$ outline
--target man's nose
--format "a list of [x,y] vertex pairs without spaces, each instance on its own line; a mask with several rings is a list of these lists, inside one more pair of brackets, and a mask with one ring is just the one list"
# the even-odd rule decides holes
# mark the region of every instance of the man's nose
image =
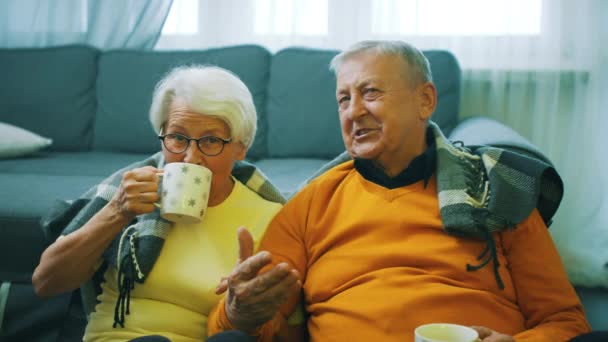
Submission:
[[366,114],[367,110],[361,98],[357,96],[353,96],[349,104],[348,115],[351,120],[355,121],[360,117]]

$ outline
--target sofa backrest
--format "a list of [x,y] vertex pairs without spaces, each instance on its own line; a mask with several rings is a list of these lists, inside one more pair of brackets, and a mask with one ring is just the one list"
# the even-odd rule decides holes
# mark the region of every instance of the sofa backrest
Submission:
[[460,100],[461,84],[461,69],[454,55],[447,51],[443,50],[429,50],[423,52],[430,62],[434,83],[437,89],[438,104],[432,116],[432,120],[440,127],[447,137],[457,124]]
[[[344,150],[340,132],[335,95],[335,76],[328,70],[329,62],[339,51],[298,48],[287,48],[272,55],[264,48],[253,44],[204,50],[164,51],[113,50],[105,52],[86,46],[69,46],[50,48],[12,49],[0,49],[0,73],[8,82],[0,82],[0,120],[32,131],[54,140],[50,150],[61,151],[91,150],[142,153],[154,153],[160,149],[159,142],[148,120],[148,113],[155,84],[173,67],[191,64],[205,64],[216,65],[230,70],[240,77],[252,92],[258,115],[258,132],[247,157],[253,160],[263,158],[332,158]],[[439,100],[433,119],[448,135],[457,122],[460,90],[460,69],[454,56],[446,51],[424,51],[430,62],[438,92]]]
[[320,50],[301,48],[289,48],[278,52],[273,56],[268,87],[267,112],[268,126],[267,146],[269,157],[278,158],[312,157],[323,158],[333,158],[345,150],[340,133],[335,96],[336,81],[334,74],[328,70],[329,62],[339,51]]
[[268,82],[268,71],[270,67],[270,54],[264,47],[249,45],[231,47],[202,50],[174,51],[150,51],[116,50],[103,53],[100,58],[97,86],[98,105],[94,128],[93,149],[127,152],[154,153],[160,150],[160,144],[148,119],[148,114],[155,85],[168,71],[177,66],[196,64],[217,65],[233,72],[240,77],[252,93],[258,116],[258,130],[254,144],[247,155],[257,159],[265,154],[266,121],[265,116],[266,87]]
[[64,47],[11,49],[0,49],[0,74],[2,78],[0,82],[0,121],[23,128],[53,140],[50,150],[59,151],[74,151],[89,150],[92,139],[92,128],[96,105],[95,87],[97,74],[97,62],[99,51],[91,47],[83,46],[68,46]]
[[[305,48],[289,48],[277,52],[272,59],[266,111],[268,126],[267,148],[269,156],[277,158],[296,157],[308,158],[312,157],[323,158],[332,158],[345,151],[340,131],[335,94],[336,83],[334,74],[329,70],[329,62],[339,51],[309,49]],[[438,104],[432,118],[444,131],[446,135],[455,127],[458,117],[460,86],[460,69],[454,56],[446,51],[423,51],[429,60],[438,94]]]

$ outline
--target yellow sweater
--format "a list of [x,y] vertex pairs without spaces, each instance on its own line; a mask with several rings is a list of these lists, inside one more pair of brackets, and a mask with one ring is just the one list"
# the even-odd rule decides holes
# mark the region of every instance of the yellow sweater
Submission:
[[91,316],[85,334],[84,341],[124,341],[145,335],[158,334],[166,337],[175,342],[200,342],[206,339],[207,316],[222,296],[215,295],[214,290],[222,277],[230,273],[236,262],[238,255],[238,242],[236,232],[238,227],[245,225],[253,235],[256,246],[270,221],[282,205],[265,200],[236,180],[235,186],[229,197],[222,204],[208,208],[202,223],[175,225],[165,240],[161,253],[146,281],[142,284],[137,283],[131,293],[130,314],[126,320],[124,328],[112,328],[117,292],[117,270],[111,266],[105,273],[106,282],[102,284],[103,293],[97,298],[100,302]]
[[[288,202],[271,223],[260,245],[260,249],[270,251],[274,257],[273,263],[285,261],[297,268],[303,278],[304,303],[309,316],[308,325],[311,341],[414,341],[414,328],[425,323],[439,322],[486,326],[499,332],[516,336],[517,341],[564,341],[590,330],[579,301],[567,278],[559,257],[540,215],[535,211],[514,230],[506,231],[495,235],[504,290],[499,290],[491,265],[472,272],[466,272],[466,263],[478,264],[476,257],[485,249],[485,242],[460,238],[446,234],[442,228],[434,176],[425,189],[422,181],[403,187],[390,190],[365,180],[354,168],[352,162],[347,162],[331,170],[312,183]],[[282,311],[286,318],[300,299],[294,297]]]

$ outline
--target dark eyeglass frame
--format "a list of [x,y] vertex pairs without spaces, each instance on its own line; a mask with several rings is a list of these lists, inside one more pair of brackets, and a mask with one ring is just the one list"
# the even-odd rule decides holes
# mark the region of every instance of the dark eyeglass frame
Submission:
[[[168,152],[175,154],[181,154],[187,151],[190,145],[190,141],[196,141],[196,145],[200,152],[207,156],[216,156],[222,153],[226,144],[232,143],[232,138],[226,139],[212,135],[208,135],[198,138],[191,138],[185,135],[178,133],[169,133],[162,135],[158,135],[158,139],[161,140],[163,145]],[[165,142],[165,138],[170,135],[175,136],[179,136],[188,141],[184,149],[180,152],[175,152],[171,150],[166,146]],[[212,138],[218,139],[223,144],[218,153],[214,154],[210,154],[203,151],[200,144],[203,139],[207,139]]]

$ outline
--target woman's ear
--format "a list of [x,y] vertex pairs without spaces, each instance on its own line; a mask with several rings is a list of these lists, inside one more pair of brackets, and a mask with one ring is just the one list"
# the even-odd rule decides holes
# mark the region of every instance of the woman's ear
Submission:
[[435,86],[432,82],[427,82],[419,86],[418,93],[419,98],[420,102],[420,109],[419,116],[421,120],[428,120],[431,116],[435,110],[437,102],[437,94]]
[[239,142],[240,143],[235,144],[237,149],[236,152],[235,159],[241,161],[245,159],[246,154],[247,150],[244,144]]

